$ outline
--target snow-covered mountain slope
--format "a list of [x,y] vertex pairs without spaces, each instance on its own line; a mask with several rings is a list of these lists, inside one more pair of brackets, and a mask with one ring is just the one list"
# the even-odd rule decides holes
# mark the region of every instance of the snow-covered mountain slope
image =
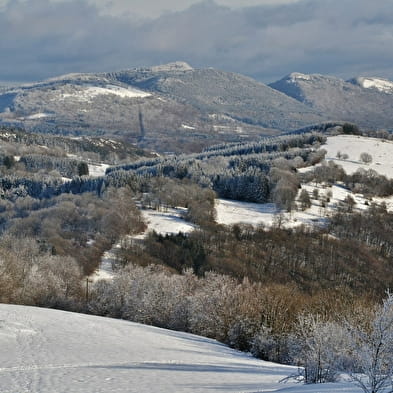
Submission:
[[269,85],[271,87],[299,101],[324,114],[332,121],[348,121],[353,122],[361,126],[373,129],[384,128],[393,129],[393,121],[391,115],[393,108],[393,82],[379,78],[356,78],[346,81],[336,77],[316,74],[309,75],[298,73],[293,73]]
[[297,371],[296,367],[284,366],[257,360],[246,354],[235,351],[215,341],[197,336],[137,324],[120,320],[69,313],[61,311],[9,305],[0,305],[0,392],[5,393],[107,393],[111,392],[122,393],[163,393],[250,392],[275,391],[291,387],[293,383],[279,383],[280,380]]
[[232,350],[216,341],[193,335],[161,329],[119,320],[24,306],[0,305],[0,392],[6,393],[159,393],[251,392],[256,393],[269,391],[298,393],[309,392],[326,392],[359,393],[359,389],[348,383],[328,384],[317,386],[305,386],[292,380],[285,383],[279,381],[297,372],[297,368],[257,360],[246,354]]
[[285,95],[280,93],[266,85],[246,76],[210,68],[204,69],[194,69],[181,63],[178,67],[173,65],[139,69],[134,69],[113,73],[108,76],[120,82],[135,86],[153,93],[158,93],[175,100],[188,103],[207,116],[214,116],[218,118],[225,116],[232,121],[239,121],[249,125],[257,126],[285,131],[298,129],[308,125],[323,122],[326,118],[313,109]]
[[74,73],[20,86],[0,89],[0,123],[22,126],[32,131],[81,135],[96,135],[126,136],[128,140],[142,147],[162,152],[192,152],[201,150],[205,146],[225,142],[252,140],[261,135],[274,135],[283,131],[294,130],[327,120],[313,109],[257,81],[242,75],[211,69],[194,69],[183,61],[147,68],[137,68],[119,72],[90,74]]
[[393,82],[389,80],[381,78],[369,77],[357,77],[359,78],[355,78],[350,81],[351,83],[356,84],[364,88],[369,89],[375,89],[385,93],[392,94],[393,94]]
[[[212,134],[212,121],[207,119],[192,106],[137,87],[122,83],[112,78],[99,74],[70,74],[40,82],[11,88],[0,91],[0,124],[21,126],[29,131],[34,131],[81,136],[109,135],[113,137],[126,137],[127,141],[156,151],[176,151],[175,140],[183,136],[189,140],[190,145],[196,140],[201,139],[200,134],[209,134],[212,138],[212,143],[225,141],[225,137],[220,137],[216,140]],[[187,124],[192,128],[184,129],[182,124]],[[182,152],[188,152],[184,142]]]

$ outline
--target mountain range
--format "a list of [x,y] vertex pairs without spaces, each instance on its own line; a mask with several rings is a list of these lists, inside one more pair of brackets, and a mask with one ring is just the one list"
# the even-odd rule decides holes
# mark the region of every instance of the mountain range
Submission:
[[330,76],[293,73],[279,81],[266,85],[243,75],[212,69],[195,69],[186,63],[177,62],[148,68],[137,68],[116,72],[88,74],[70,74],[35,83],[12,87],[0,87],[0,124],[10,124],[20,126],[31,131],[78,136],[96,136],[103,135],[120,138],[147,148],[162,152],[191,152],[216,143],[253,140],[260,136],[275,135],[326,122],[354,122],[361,127],[393,129],[393,82],[378,78],[356,78],[346,81]]

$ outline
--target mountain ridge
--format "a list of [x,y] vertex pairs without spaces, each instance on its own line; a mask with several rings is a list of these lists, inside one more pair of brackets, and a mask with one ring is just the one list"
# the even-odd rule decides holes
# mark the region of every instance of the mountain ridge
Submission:
[[346,81],[336,77],[317,74],[292,73],[280,80],[268,85],[243,75],[209,68],[194,68],[183,61],[167,64],[102,73],[70,73],[38,82],[0,88],[0,124],[19,126],[29,131],[78,136],[107,136],[125,140],[143,148],[164,152],[197,152],[210,145],[255,140],[261,137],[291,132],[326,122],[350,122],[373,129],[393,129],[393,122],[389,114],[393,111],[393,82],[381,78],[359,77]]
[[310,74],[292,73],[277,81],[269,84],[269,86],[328,116],[331,120],[338,121],[347,121],[355,123],[362,127],[373,129],[378,129],[382,128],[393,129],[393,122],[390,114],[393,109],[393,82],[379,77],[356,77],[346,81],[337,77],[318,74]]

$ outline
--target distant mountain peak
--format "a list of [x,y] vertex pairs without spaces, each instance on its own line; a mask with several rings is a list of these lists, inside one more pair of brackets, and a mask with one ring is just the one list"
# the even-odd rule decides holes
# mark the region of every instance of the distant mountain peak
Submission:
[[173,62],[166,64],[151,67],[152,72],[163,72],[184,71],[192,71],[193,69],[188,63],[181,61],[175,61],[177,62]]
[[375,89],[381,92],[387,93],[389,94],[393,94],[393,81],[391,81],[387,79],[376,77],[358,77],[348,81],[348,82],[366,89]]
[[285,81],[291,83],[297,84],[312,83],[320,83],[341,84],[345,81],[341,79],[334,76],[325,75],[321,74],[305,74],[297,72],[293,72],[287,76],[282,79],[281,81]]
[[287,78],[288,79],[295,82],[296,81],[301,80],[305,80],[307,81],[312,80],[313,76],[308,74],[305,74],[297,72],[292,72],[294,73],[289,74]]

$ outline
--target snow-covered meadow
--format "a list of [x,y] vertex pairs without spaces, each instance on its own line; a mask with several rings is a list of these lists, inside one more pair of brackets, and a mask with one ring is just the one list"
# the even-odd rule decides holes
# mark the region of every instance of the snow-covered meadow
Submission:
[[258,360],[248,355],[231,349],[213,340],[193,335],[156,328],[125,321],[25,306],[0,305],[0,392],[5,393],[145,393],[205,393],[209,392],[224,393],[234,392],[239,393],[253,392],[330,393],[336,392],[349,393],[359,393],[360,389],[349,383],[304,386],[293,379],[283,382],[286,377],[297,373],[297,368]]
[[230,225],[241,223],[255,226],[262,225],[269,227],[273,225],[281,225],[287,227],[295,227],[301,225],[324,225],[327,221],[328,216],[335,212],[339,204],[349,195],[353,197],[356,203],[354,210],[363,210],[368,207],[365,204],[366,200],[361,195],[352,193],[339,185],[334,185],[328,188],[320,185],[307,184],[301,186],[311,195],[314,189],[318,190],[318,194],[322,196],[329,192],[332,194],[329,204],[328,202],[324,208],[318,200],[312,200],[312,206],[304,211],[300,209],[288,212],[276,208],[276,205],[272,203],[264,204],[218,199],[216,203],[217,221],[219,224]]
[[[333,161],[342,166],[345,171],[350,174],[361,168],[366,170],[370,169],[374,170],[381,175],[384,175],[389,178],[393,178],[393,163],[392,159],[393,155],[393,142],[391,141],[380,139],[363,137],[352,135],[340,135],[336,136],[328,137],[327,143],[320,147],[327,151],[326,158],[327,161]],[[360,156],[364,151],[372,156],[372,161],[370,164],[366,164],[361,161]],[[347,159],[342,159],[336,157],[338,152],[349,155]]]

